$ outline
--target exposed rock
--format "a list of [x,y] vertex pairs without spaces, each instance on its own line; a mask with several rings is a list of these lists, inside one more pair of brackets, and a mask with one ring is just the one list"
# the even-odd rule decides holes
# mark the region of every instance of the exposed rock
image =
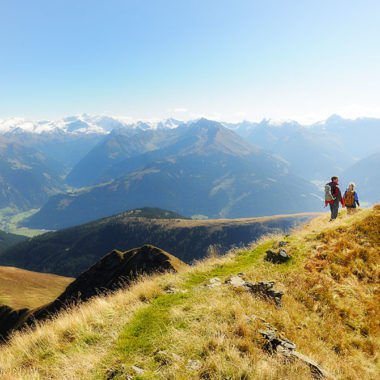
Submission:
[[286,241],[281,241],[278,243],[279,247],[282,247],[288,244],[288,242]]
[[200,361],[198,360],[188,360],[188,362],[187,367],[192,370],[197,371],[201,368],[202,365]]
[[266,330],[261,330],[259,331],[262,336],[268,341],[268,349],[276,351],[279,345],[280,346],[285,349],[289,350],[293,350],[297,347],[294,343],[287,339],[278,337],[276,331],[272,330],[273,329],[270,329]]
[[263,281],[253,284],[247,282],[246,285],[250,290],[253,294],[258,294],[272,300],[277,304],[275,305],[280,305],[284,292],[277,290],[273,289],[273,287],[275,283],[275,281]]
[[242,291],[246,291],[262,296],[266,298],[274,301],[276,305],[281,305],[282,297],[284,293],[281,291],[273,289],[275,281],[261,281],[255,284],[248,282],[244,280],[239,276],[235,276],[226,281],[236,289]]
[[246,281],[242,278],[239,276],[235,276],[226,281],[226,282],[233,286],[235,288],[240,288],[244,290],[248,290],[249,289],[245,288]]
[[174,287],[168,287],[170,288],[166,288],[165,291],[168,294],[187,293],[189,291],[186,289],[178,289]]
[[131,367],[134,372],[138,375],[141,375],[145,373],[145,371],[140,367],[136,365],[135,365]]
[[275,264],[280,264],[285,262],[289,260],[291,258],[290,257],[284,249],[281,249],[278,253],[272,250],[267,250],[266,252],[266,256],[264,260]]
[[212,277],[209,281],[209,285],[208,283],[206,286],[211,287],[217,287],[221,285],[221,280],[217,277],[213,278]]
[[299,360],[300,360],[309,366],[311,371],[312,375],[317,378],[328,378],[333,379],[333,376],[325,370],[323,368],[310,358],[297,351],[291,351],[291,355]]
[[168,294],[176,294],[180,291],[178,289],[173,287],[168,287],[170,288],[165,289],[165,292]]
[[312,376],[318,379],[326,378],[333,379],[332,375],[326,371],[314,361],[308,357],[295,350],[296,346],[293,342],[277,334],[274,330],[269,328],[268,330],[259,330],[260,334],[267,340],[266,349],[271,352],[276,352],[288,358],[297,359],[309,366]]
[[25,309],[19,310],[15,310],[5,307],[0,307],[0,340],[6,338],[12,330],[18,329],[26,325],[33,325],[36,320],[42,320],[47,318],[63,309],[70,304],[85,301],[94,296],[126,286],[142,274],[162,273],[166,271],[175,271],[186,265],[180,260],[174,256],[156,247],[149,245],[144,246],[124,252],[114,250],[99,260],[67,287],[65,291],[54,301],[37,309],[31,310]]

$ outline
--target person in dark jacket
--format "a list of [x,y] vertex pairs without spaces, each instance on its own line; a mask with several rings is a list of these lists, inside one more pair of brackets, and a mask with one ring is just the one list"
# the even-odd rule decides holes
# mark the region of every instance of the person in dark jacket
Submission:
[[342,207],[345,207],[344,201],[341,192],[339,188],[338,180],[338,176],[333,176],[330,183],[328,183],[331,189],[332,200],[325,200],[325,205],[326,207],[328,203],[330,207],[331,215],[330,222],[335,220],[338,217],[339,201],[342,205]]
[[345,205],[347,209],[347,214],[352,214],[356,212],[356,206],[360,207],[360,205],[357,193],[354,191],[355,187],[355,183],[351,182],[348,187],[344,194],[344,197],[343,197]]

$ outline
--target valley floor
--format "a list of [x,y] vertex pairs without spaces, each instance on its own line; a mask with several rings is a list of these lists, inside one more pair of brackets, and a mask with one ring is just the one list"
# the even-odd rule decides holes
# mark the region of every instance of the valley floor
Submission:
[[[348,217],[344,210],[335,223],[329,223],[327,214],[315,219],[288,236],[267,236],[254,246],[232,252],[222,257],[212,257],[178,273],[144,278],[128,289],[118,291],[106,297],[99,297],[64,312],[33,330],[15,334],[9,342],[0,348],[0,379],[123,379],[128,378],[153,379],[311,379],[311,369],[300,360],[292,360],[274,352],[267,352],[267,342],[259,330],[268,329],[268,324],[277,329],[277,334],[295,343],[299,352],[311,358],[336,379],[377,379],[379,374],[379,311],[378,293],[380,242],[380,207],[376,206]],[[240,273],[241,278],[252,283],[267,280],[275,280],[275,288],[284,292],[281,305],[227,284],[227,280]],[[283,247],[292,259],[285,264],[273,264],[263,260],[268,249],[279,250],[282,241]]]

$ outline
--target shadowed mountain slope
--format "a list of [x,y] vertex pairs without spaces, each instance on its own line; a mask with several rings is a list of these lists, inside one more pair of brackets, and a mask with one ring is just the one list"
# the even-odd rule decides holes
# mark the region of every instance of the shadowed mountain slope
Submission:
[[186,216],[205,215],[211,218],[233,218],[318,211],[321,203],[315,194],[319,191],[315,186],[289,172],[287,164],[261,149],[245,141],[219,123],[203,119],[187,127],[179,128],[175,132],[183,131],[178,140],[163,150],[156,150],[148,155],[137,156],[129,160],[124,160],[120,166],[110,168],[118,171],[119,177],[104,183],[75,192],[59,195],[50,199],[41,210],[25,223],[28,227],[54,229],[63,228],[118,213],[124,210],[147,206],[169,209]]
[[25,325],[30,325],[37,321],[45,319],[74,302],[81,301],[85,301],[96,295],[128,285],[140,275],[145,274],[162,273],[166,271],[176,271],[187,265],[172,255],[158,248],[148,245],[125,252],[121,252],[115,250],[106,255],[84,272],[75,280],[71,283],[61,295],[52,302],[48,304],[32,310],[27,309],[15,310],[7,306],[0,306],[0,338],[5,339],[12,330],[21,328]]
[[172,130],[152,130],[144,131],[132,136],[122,130],[115,130],[78,162],[68,175],[66,179],[68,183],[73,186],[82,187],[93,185],[116,177],[126,173],[132,171],[140,166],[157,158],[166,158],[161,151],[176,142],[183,133],[183,128],[177,128]]
[[13,245],[18,243],[27,239],[27,237],[20,235],[10,233],[6,232],[0,230],[0,252],[12,246]]
[[104,139],[104,134],[71,134],[60,131],[56,131],[55,133],[44,133],[38,134],[24,131],[20,131],[16,134],[8,135],[9,138],[31,148],[35,149],[52,160],[52,166],[59,175],[65,175],[75,165],[82,159],[85,154],[93,149],[98,143]]
[[[67,276],[76,276],[111,249],[117,249],[123,251],[148,243],[158,246],[167,251],[176,253],[177,257],[188,263],[206,256],[211,245],[216,245],[216,249],[219,253],[223,253],[235,246],[246,245],[257,239],[264,234],[281,231],[285,233],[295,226],[313,218],[316,214],[304,214],[232,220],[197,220],[175,219],[150,219],[136,216],[141,215],[151,216],[151,209],[142,209],[141,213],[136,210],[128,211],[115,216],[82,225],[40,235],[11,248],[0,254],[0,265],[10,265],[37,271],[54,273]],[[176,215],[164,210],[160,212],[156,210],[153,215]]]
[[39,207],[47,201],[48,197],[64,189],[63,181],[51,167],[51,163],[44,155],[37,151],[17,143],[0,135],[0,208],[10,207],[25,210],[32,208]]

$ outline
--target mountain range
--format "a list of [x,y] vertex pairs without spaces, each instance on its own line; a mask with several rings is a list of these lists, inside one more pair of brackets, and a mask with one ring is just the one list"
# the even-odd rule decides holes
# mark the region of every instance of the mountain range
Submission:
[[[112,136],[98,149],[89,153],[73,170],[78,181],[82,178],[81,184],[101,182],[100,184],[77,191],[51,197],[38,213],[32,216],[24,225],[34,228],[58,229],[86,222],[130,209],[142,207],[158,207],[171,210],[186,216],[203,215],[210,218],[232,218],[316,211],[319,204],[316,187],[290,172],[288,164],[262,149],[249,143],[219,123],[203,119],[190,125],[152,133],[145,132],[131,139],[116,139]],[[112,154],[114,145],[117,154]],[[137,138],[141,145],[134,143]],[[113,173],[113,178],[109,178],[109,173]],[[131,145],[139,149],[130,149]]]
[[[255,124],[247,121],[233,124],[224,122],[219,123],[203,119],[187,122],[170,119],[158,122],[146,121],[134,122],[126,118],[106,116],[92,116],[84,114],[55,121],[30,121],[18,118],[0,121],[0,136],[2,143],[0,197],[0,207],[9,207],[19,210],[43,207],[27,224],[34,227],[53,229],[70,226],[135,208],[147,206],[170,209],[188,217],[240,217],[320,210],[323,184],[332,175],[341,175],[343,189],[348,181],[356,182],[365,205],[380,200],[380,192],[376,184],[376,173],[371,173],[368,182],[355,171],[355,167],[361,167],[360,173],[370,171],[368,156],[380,153],[380,120],[368,118],[347,120],[335,115],[325,121],[306,126],[293,121],[277,123],[267,119]],[[13,150],[17,150],[17,158],[10,158]],[[9,158],[18,162],[9,163]]]
[[360,118],[353,120],[344,119],[337,115],[333,115],[324,121],[305,126],[293,121],[278,123],[265,119],[258,123],[245,122],[227,125],[232,129],[247,140],[268,150],[280,156],[289,162],[290,166],[294,172],[308,180],[317,180],[328,179],[334,173],[339,175],[358,161],[372,154],[380,151],[380,120],[371,118]]

